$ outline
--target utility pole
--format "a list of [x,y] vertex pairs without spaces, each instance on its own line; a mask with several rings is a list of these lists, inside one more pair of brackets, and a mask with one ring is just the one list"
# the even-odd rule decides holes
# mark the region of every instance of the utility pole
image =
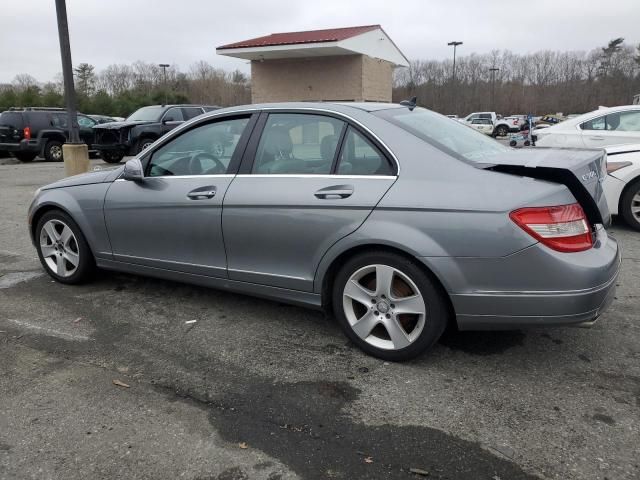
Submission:
[[501,69],[494,67],[492,67],[488,69],[491,73],[491,99],[492,111],[496,112],[495,105],[495,74]]
[[168,102],[167,98],[167,84],[166,69],[171,66],[168,64],[159,64],[159,67],[163,68],[163,73],[164,93],[164,98],[165,96],[164,102],[165,106]]
[[65,0],[55,0],[56,8],[62,66],[65,100],[68,118],[69,136],[69,144],[80,144],[79,129],[77,119],[76,102],[70,45],[66,8],[66,4]]
[[457,113],[457,109],[456,86],[456,50],[457,46],[464,44],[460,41],[451,41],[453,42],[448,42],[447,46],[453,46],[453,61],[452,76],[453,94],[453,98],[454,112],[451,113]]
[[67,113],[68,133],[68,138],[62,147],[62,153],[64,164],[65,175],[69,176],[87,172],[89,168],[88,149],[87,145],[80,140],[78,120],[77,121],[76,100],[71,55],[69,34],[65,0],[55,0],[61,54],[65,99]]

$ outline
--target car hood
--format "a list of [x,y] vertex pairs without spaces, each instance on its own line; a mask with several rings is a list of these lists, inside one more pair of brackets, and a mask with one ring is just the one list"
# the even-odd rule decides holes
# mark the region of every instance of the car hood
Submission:
[[123,170],[124,166],[117,166],[119,167],[101,169],[65,178],[42,187],[43,190],[67,187],[93,184],[100,183],[111,182],[117,178]]
[[155,122],[147,121],[124,121],[120,122],[110,122],[96,125],[92,128],[97,129],[102,129],[111,130],[116,129],[129,128],[140,125],[144,125],[149,124]]

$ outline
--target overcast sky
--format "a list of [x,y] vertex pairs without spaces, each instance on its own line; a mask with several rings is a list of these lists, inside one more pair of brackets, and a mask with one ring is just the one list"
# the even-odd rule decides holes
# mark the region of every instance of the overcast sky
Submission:
[[[610,39],[621,36],[634,45],[640,43],[640,0],[536,0],[528,2],[511,0],[325,0],[319,1],[269,0],[261,1],[239,0],[67,0],[73,60],[75,66],[83,61],[95,65],[98,71],[112,63],[131,63],[137,60],[177,65],[184,71],[195,61],[203,59],[223,68],[249,70],[245,61],[215,55],[215,46],[277,32],[373,24],[380,24],[408,58],[446,58],[452,54],[446,43],[453,40],[465,42],[458,53],[485,53],[495,49],[508,49],[521,53],[544,49],[563,50],[588,50],[605,44]],[[0,16],[0,82],[10,82],[18,73],[29,73],[41,81],[51,80],[61,70],[54,0],[3,1]]]

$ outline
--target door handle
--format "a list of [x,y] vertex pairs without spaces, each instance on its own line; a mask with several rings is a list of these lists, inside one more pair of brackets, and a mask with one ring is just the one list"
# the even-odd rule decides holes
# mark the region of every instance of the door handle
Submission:
[[187,193],[187,197],[192,200],[196,200],[209,199],[213,198],[216,194],[216,188],[211,186],[203,187],[191,191]]
[[316,198],[321,199],[342,199],[350,197],[353,193],[354,189],[352,185],[338,185],[324,188],[319,190],[314,194]]
[[604,140],[604,137],[600,136],[590,136],[589,139],[594,140]]

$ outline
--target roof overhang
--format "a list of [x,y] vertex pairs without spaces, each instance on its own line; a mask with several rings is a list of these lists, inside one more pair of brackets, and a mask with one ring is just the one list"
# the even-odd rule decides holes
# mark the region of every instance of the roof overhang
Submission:
[[342,40],[334,41],[273,45],[269,46],[231,48],[217,48],[216,53],[222,55],[255,61],[261,61],[275,59],[283,59],[361,54],[387,61],[396,66],[401,66],[405,67],[409,65],[409,61],[382,29],[376,29]]

